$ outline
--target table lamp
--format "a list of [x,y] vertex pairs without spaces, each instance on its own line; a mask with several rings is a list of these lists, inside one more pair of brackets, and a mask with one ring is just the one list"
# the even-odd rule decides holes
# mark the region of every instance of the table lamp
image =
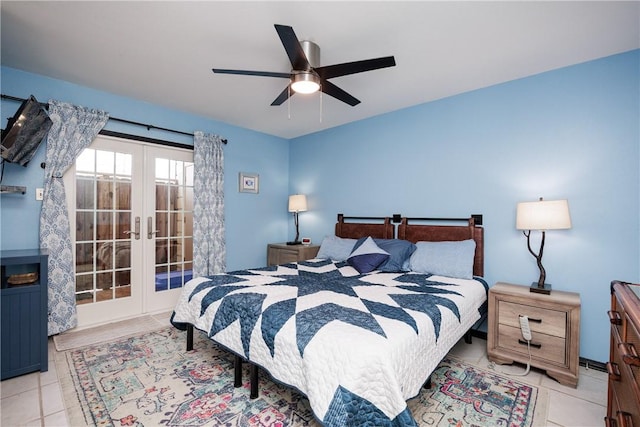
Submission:
[[299,222],[298,213],[300,212],[307,211],[307,203],[306,196],[301,194],[295,194],[289,196],[288,211],[293,213],[296,230],[296,235],[294,241],[287,242],[288,245],[297,245],[302,243],[299,240]]
[[[571,222],[567,200],[544,201],[542,197],[538,201],[532,202],[523,202],[517,204],[516,227],[519,230],[523,230],[523,234],[527,237],[527,244],[529,252],[533,255],[537,262],[540,273],[538,281],[532,283],[530,291],[539,293],[548,294],[551,292],[551,284],[545,283],[546,277],[546,272],[542,264],[542,259],[545,240],[545,233],[547,230],[564,229],[571,229]],[[542,232],[539,252],[537,254],[531,249],[530,236],[532,230],[537,230]]]

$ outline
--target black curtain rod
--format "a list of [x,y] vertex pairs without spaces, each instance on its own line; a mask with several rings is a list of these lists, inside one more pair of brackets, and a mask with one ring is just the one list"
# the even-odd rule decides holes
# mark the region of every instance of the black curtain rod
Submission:
[[[113,120],[119,122],[144,127],[148,130],[155,129],[168,132],[189,136],[193,137],[195,134],[186,132],[157,126],[119,118],[110,116],[108,120]],[[1,94],[2,99],[6,99],[20,102],[24,102],[26,99],[4,94]],[[40,102],[40,105],[48,109],[48,103]],[[227,139],[222,139],[223,144],[227,144]]]

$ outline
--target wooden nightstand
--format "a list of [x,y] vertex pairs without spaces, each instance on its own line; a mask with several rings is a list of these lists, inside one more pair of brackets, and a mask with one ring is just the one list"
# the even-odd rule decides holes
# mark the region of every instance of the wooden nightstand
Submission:
[[529,359],[527,343],[522,337],[519,320],[519,315],[528,316],[532,335],[531,346],[531,366],[546,370],[547,374],[563,384],[576,387],[578,380],[579,360],[580,296],[576,293],[553,290],[549,295],[529,292],[529,287],[504,283],[498,283],[489,289],[489,317],[487,351],[489,360],[501,364],[517,362],[526,364]]
[[267,260],[268,266],[290,263],[315,258],[319,250],[319,245],[288,245],[285,243],[279,243],[277,244],[268,244],[267,253]]

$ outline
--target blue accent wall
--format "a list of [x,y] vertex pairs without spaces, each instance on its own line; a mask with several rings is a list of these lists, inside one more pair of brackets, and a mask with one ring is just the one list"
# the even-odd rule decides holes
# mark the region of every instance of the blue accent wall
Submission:
[[[582,303],[580,356],[599,361],[608,360],[610,282],[615,278],[640,283],[640,50],[628,52],[412,107],[287,141],[283,139],[50,78],[2,67],[2,93],[25,98],[32,93],[42,102],[51,98],[109,111],[113,116],[191,132],[197,130],[218,134],[230,140],[225,149],[225,182],[227,265],[230,270],[265,265],[266,244],[294,238],[292,216],[286,212],[287,194],[302,193],[308,196],[309,211],[300,214],[300,234],[319,244],[325,235],[332,234],[337,212],[347,215],[383,216],[398,213],[407,216],[462,216],[483,213],[486,240],[485,277],[490,284],[500,281],[524,284],[537,280],[538,272],[534,258],[527,252],[525,236],[514,228],[516,202],[562,198],[569,200],[573,229],[548,232],[543,261],[549,281],[556,290],[580,292]],[[36,247],[40,203],[34,200],[35,187],[42,186],[44,143],[27,169],[7,163],[2,184],[28,186],[27,195],[1,195],[0,241],[2,249]],[[109,123],[108,129],[191,144],[190,138]],[[260,173],[260,194],[238,193],[237,175],[240,171]],[[4,126],[20,104],[3,100],[1,113]],[[356,94],[366,104],[366,94]]]
[[[220,135],[230,142],[224,147],[225,163],[225,210],[227,253],[227,268],[231,270],[266,265],[266,247],[268,243],[286,241],[289,225],[286,210],[288,197],[289,140],[214,121],[209,119],[54,79],[6,67],[1,67],[2,94],[25,98],[32,94],[42,103],[52,99],[104,110],[112,116],[166,128],[190,132],[197,130]],[[44,161],[46,148],[43,141],[35,156],[26,168],[6,163],[2,184],[27,186],[27,195],[3,194],[0,198],[0,237],[2,249],[19,249],[37,247],[41,202],[35,200],[35,189],[43,186],[44,171],[39,164]],[[154,130],[148,132],[146,128],[109,121],[105,129],[186,144],[193,145],[193,137]],[[238,172],[259,173],[259,194],[238,193]],[[2,127],[6,127],[7,119],[14,115],[21,103],[2,99],[1,107]],[[213,93],[210,102],[220,102]]]
[[[610,305],[610,282],[614,279],[640,282],[640,51],[636,50],[423,104],[291,140],[290,157],[290,193],[307,193],[309,211],[300,214],[300,233],[316,242],[332,232],[337,213],[353,216],[390,216],[395,213],[417,217],[461,217],[478,213],[484,214],[485,240],[485,276],[490,285],[498,281],[529,285],[539,274],[535,259],[527,252],[525,236],[515,229],[515,211],[517,202],[568,198],[574,228],[548,232],[542,261],[553,289],[580,292],[582,304],[580,356],[603,362],[608,359],[610,329],[606,312]],[[539,248],[539,234],[534,233],[533,248]],[[366,94],[356,94],[366,103]]]

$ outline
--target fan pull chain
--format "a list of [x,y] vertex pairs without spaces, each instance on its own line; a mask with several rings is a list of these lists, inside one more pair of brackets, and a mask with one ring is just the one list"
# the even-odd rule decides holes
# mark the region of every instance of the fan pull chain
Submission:
[[323,93],[321,89],[320,91],[320,113],[319,122],[322,123],[322,116],[323,98]]
[[291,83],[290,83],[287,89],[288,91],[288,100],[287,104],[288,108],[288,120],[292,119],[291,118],[291,104],[292,100],[291,93]]

